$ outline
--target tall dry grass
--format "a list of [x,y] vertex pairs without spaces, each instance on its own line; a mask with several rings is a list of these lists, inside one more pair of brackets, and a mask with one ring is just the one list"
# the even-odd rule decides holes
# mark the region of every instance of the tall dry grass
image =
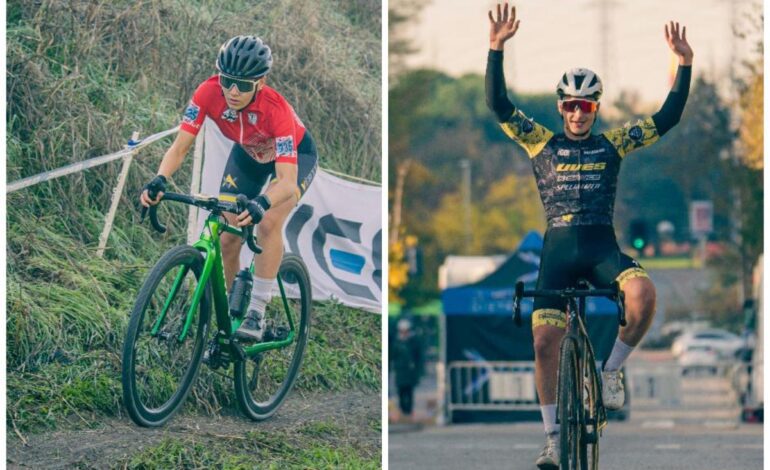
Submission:
[[[272,46],[276,62],[269,82],[288,99],[316,138],[322,166],[369,179],[380,179],[381,108],[380,91],[380,4],[371,0],[272,0],[258,1],[169,0],[111,1],[63,0],[9,1],[7,8],[7,182],[120,149],[136,129],[144,136],[175,126],[194,88],[214,72],[215,55],[221,43],[235,34],[258,34]],[[171,232],[161,238],[137,223],[136,201],[139,189],[155,172],[167,144],[155,144],[142,151],[130,171],[105,259],[95,259],[95,247],[120,167],[119,161],[8,194],[7,363],[10,425],[32,428],[38,425],[55,426],[57,420],[73,413],[119,413],[119,356],[128,312],[144,275],[163,250],[185,238],[185,211],[161,209]],[[330,358],[308,364],[315,377],[329,375],[332,386],[375,386],[379,376],[379,352],[353,369],[329,368]],[[201,408],[228,402],[231,391],[222,380],[210,376],[194,400]],[[172,181],[181,191],[189,182],[190,158]],[[371,336],[379,334],[378,321],[370,320],[358,332]],[[326,350],[326,355],[345,357],[354,354],[343,347]],[[306,379],[305,388],[325,386],[322,379]],[[338,305],[319,306],[319,314],[337,311]]]

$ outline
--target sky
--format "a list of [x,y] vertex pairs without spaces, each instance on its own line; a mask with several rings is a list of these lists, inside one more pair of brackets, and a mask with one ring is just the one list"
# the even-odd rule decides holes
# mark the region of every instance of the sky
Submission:
[[[522,0],[514,2],[521,23],[518,32],[505,46],[505,73],[508,86],[520,92],[553,92],[562,72],[573,67],[587,67],[598,73],[604,82],[605,100],[614,99],[623,89],[638,92],[644,102],[662,102],[669,90],[669,74],[674,60],[665,40],[663,29],[668,20],[678,21],[687,26],[687,38],[694,52],[694,73],[717,79],[723,91],[729,93],[731,65],[743,59],[759,56],[751,53],[755,41],[738,39],[732,34],[731,17],[742,21],[744,15],[760,11],[752,6],[756,0]],[[432,67],[456,77],[468,72],[484,74],[489,30],[488,10],[494,9],[497,2],[488,0],[431,0],[411,27],[410,36],[420,50],[406,61],[410,67]],[[603,3],[609,5],[607,21],[601,20]],[[606,51],[608,60],[603,60],[603,37],[608,38]],[[740,75],[743,69],[738,65],[734,70]],[[734,48],[736,61],[731,57]]]

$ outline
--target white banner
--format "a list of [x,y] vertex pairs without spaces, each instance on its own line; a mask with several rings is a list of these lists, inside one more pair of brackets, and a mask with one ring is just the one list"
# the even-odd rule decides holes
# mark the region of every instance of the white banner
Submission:
[[[286,252],[297,254],[303,259],[310,273],[314,300],[336,299],[343,304],[376,312],[381,312],[382,287],[381,218],[381,188],[347,181],[319,170],[307,191],[289,217],[284,228],[284,243]],[[204,161],[201,182],[201,193],[214,195],[218,193],[226,162],[233,142],[222,135],[216,125],[207,119],[205,124]],[[252,253],[245,244],[241,254],[241,265],[246,268],[251,261]],[[199,210],[198,221],[198,232],[202,230],[206,215]]]

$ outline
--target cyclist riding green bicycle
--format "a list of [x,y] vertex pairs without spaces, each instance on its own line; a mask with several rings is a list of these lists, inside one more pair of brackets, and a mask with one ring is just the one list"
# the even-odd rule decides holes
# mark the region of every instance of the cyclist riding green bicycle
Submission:
[[[234,202],[237,194],[244,194],[250,199],[246,210],[239,215],[225,214],[227,222],[239,226],[258,224],[257,234],[264,251],[255,257],[255,268],[252,292],[247,314],[236,335],[244,339],[260,341],[264,332],[264,312],[270,300],[283,253],[283,226],[289,214],[311,183],[316,171],[318,158],[314,141],[292,107],[277,91],[266,85],[266,77],[272,66],[272,51],[260,38],[253,36],[235,36],[220,47],[216,61],[217,73],[199,85],[184,113],[180,131],[163,158],[156,176],[145,187],[139,200],[144,207],[159,203],[167,181],[180,167],[206,117],[214,121],[224,135],[235,142],[229,155],[220,186],[220,199]],[[231,286],[238,270],[242,238],[224,232],[221,236],[223,261],[227,286]],[[154,200],[149,197],[148,190],[158,194]]]
[[[602,401],[608,409],[621,409],[626,398],[620,368],[648,330],[653,320],[656,294],[654,285],[638,262],[619,250],[613,228],[613,212],[619,168],[623,158],[632,151],[653,144],[679,121],[688,97],[693,53],[686,39],[685,28],[674,22],[665,26],[665,38],[670,48],[679,57],[679,65],[673,86],[661,109],[654,115],[637,123],[598,134],[590,133],[598,115],[603,85],[598,76],[589,69],[577,68],[565,72],[557,84],[557,109],[563,120],[563,132],[556,134],[526,116],[508,100],[503,71],[503,46],[518,30],[515,7],[498,4],[496,17],[490,10],[490,48],[485,79],[487,104],[497,117],[504,132],[526,150],[531,161],[548,222],[541,258],[537,289],[561,289],[574,286],[579,278],[585,278],[597,287],[604,288],[617,280],[625,295],[627,325],[621,328],[610,354],[602,366]],[[565,304],[557,299],[537,298],[532,315],[535,357],[535,376],[547,442],[535,463],[542,469],[556,469],[559,465],[559,429],[556,425],[556,395],[559,346],[566,324]]]

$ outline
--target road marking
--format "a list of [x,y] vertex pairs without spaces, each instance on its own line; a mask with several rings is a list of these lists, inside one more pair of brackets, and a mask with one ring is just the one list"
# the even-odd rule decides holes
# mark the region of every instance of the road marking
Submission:
[[657,450],[677,450],[681,449],[681,445],[679,444],[659,444],[655,446],[656,451]]
[[735,444],[733,445],[726,445],[723,447],[734,449],[744,449],[757,450],[761,450],[764,448],[763,444]]
[[658,420],[656,421],[646,421],[642,423],[642,428],[649,429],[664,429],[673,428],[675,424],[673,420]]
[[737,428],[738,424],[736,421],[722,421],[713,420],[709,421],[706,421],[702,424],[707,428]]
[[536,449],[541,448],[539,444],[520,443],[518,444],[514,444],[513,449],[516,450],[525,450]]

